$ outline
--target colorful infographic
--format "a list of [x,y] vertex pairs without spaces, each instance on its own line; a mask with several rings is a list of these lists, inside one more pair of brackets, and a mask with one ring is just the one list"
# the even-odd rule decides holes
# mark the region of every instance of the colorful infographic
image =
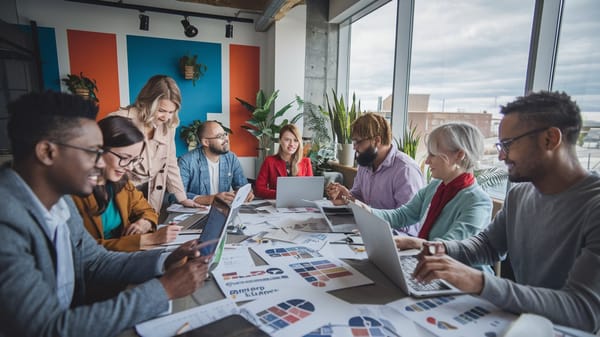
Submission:
[[[260,266],[224,268],[217,269],[213,271],[213,276],[225,296],[237,302],[244,301],[253,300],[260,297],[268,296],[287,286],[290,286],[290,271],[277,267],[266,265]],[[294,274],[293,279],[298,283],[297,278]]]
[[314,287],[321,288],[326,291],[351,287],[373,283],[372,281],[342,261],[332,258],[317,258],[313,259],[308,259],[301,262],[288,264],[290,267],[307,282]]
[[387,304],[398,310],[421,326],[439,336],[469,336],[498,337],[503,335],[512,321],[517,317],[513,315],[502,311],[491,303],[480,298],[468,295],[448,296],[424,299],[416,299],[408,298]]
[[250,248],[266,262],[273,265],[280,265],[289,261],[295,261],[313,258],[322,257],[322,255],[317,250],[301,245],[277,244],[276,246],[258,245]]

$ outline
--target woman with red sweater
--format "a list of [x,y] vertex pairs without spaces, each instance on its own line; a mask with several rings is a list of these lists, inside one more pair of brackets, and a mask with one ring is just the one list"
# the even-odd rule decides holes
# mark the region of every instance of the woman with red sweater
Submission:
[[277,184],[277,177],[282,176],[313,176],[312,166],[309,158],[303,158],[303,151],[300,132],[296,126],[292,124],[287,124],[280,130],[279,143],[279,149],[277,155],[268,156],[263,163],[256,180],[254,193],[259,197],[266,199],[275,199]]

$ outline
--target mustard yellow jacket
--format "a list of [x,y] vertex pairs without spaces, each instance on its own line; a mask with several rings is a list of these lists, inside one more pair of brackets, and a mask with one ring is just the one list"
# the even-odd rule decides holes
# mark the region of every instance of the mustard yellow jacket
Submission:
[[[90,196],[83,198],[76,196],[72,197],[83,219],[85,228],[97,242],[109,250],[122,251],[136,251],[140,249],[140,244],[141,234],[122,236],[120,238],[104,239],[102,219],[99,215],[93,215],[98,207],[95,197],[91,194]],[[153,223],[153,230],[156,230],[156,224],[158,221],[158,214],[130,181],[115,195],[115,205],[119,211],[124,228],[127,228],[132,223],[143,218]]]

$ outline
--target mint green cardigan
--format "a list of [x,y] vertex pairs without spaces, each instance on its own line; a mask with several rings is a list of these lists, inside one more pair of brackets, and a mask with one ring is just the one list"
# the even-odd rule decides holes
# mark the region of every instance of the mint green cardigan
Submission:
[[[427,240],[460,240],[470,237],[484,229],[491,221],[492,202],[488,194],[475,182],[473,185],[460,191],[452,200],[448,202],[433,225]],[[400,228],[424,222],[432,199],[441,181],[436,179],[423,188],[406,204],[399,208],[390,210],[372,209],[373,214],[387,221],[394,228]]]

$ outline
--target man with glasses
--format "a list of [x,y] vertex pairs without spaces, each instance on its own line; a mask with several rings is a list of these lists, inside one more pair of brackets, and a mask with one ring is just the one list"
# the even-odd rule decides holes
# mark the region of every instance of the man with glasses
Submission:
[[[9,118],[7,127],[14,161],[0,168],[0,197],[4,205],[0,208],[0,236],[4,242],[0,245],[0,310],[1,314],[0,336],[113,336],[137,323],[152,318],[168,309],[169,300],[189,295],[202,285],[207,274],[207,260],[198,256],[198,243],[190,242],[169,254],[159,250],[131,253],[109,252],[95,242],[83,227],[82,220],[69,194],[84,196],[91,193],[105,165],[102,155],[102,135],[95,119],[98,107],[80,97],[48,91],[44,93],[32,93],[24,95],[8,105]],[[89,286],[117,282],[138,285],[120,293],[115,297],[102,302],[86,303],[86,290]]]
[[[600,330],[600,176],[583,168],[578,160],[576,148],[582,124],[580,109],[567,94],[541,91],[521,97],[501,108],[502,119],[499,129],[499,141],[496,145],[499,152],[499,158],[507,164],[509,181],[518,183],[508,192],[502,209],[484,231],[466,240],[425,243],[420,263],[415,271],[416,278],[426,282],[441,277],[464,291],[477,294],[506,310],[517,313],[532,313],[545,316],[555,323],[589,331]],[[509,256],[516,282],[479,271],[466,265],[492,264],[507,255]],[[425,251],[436,252],[433,256]]]
[[[230,152],[228,134],[217,121],[206,121],[197,130],[197,137],[201,146],[181,156],[178,162],[183,183],[188,198],[199,204],[210,205],[215,196],[230,203],[234,198],[236,190],[248,183],[238,158],[234,153]],[[253,200],[253,195],[250,191],[248,201]]]
[[[357,199],[376,209],[396,209],[407,203],[424,186],[424,180],[421,172],[415,161],[407,155],[395,148],[392,144],[392,137],[391,126],[383,116],[372,113],[366,113],[358,118],[352,125],[352,140],[358,165],[357,173],[351,190],[338,183],[329,184],[326,191],[333,204],[342,204],[349,200]],[[419,232],[419,224],[397,229],[416,237]]]

